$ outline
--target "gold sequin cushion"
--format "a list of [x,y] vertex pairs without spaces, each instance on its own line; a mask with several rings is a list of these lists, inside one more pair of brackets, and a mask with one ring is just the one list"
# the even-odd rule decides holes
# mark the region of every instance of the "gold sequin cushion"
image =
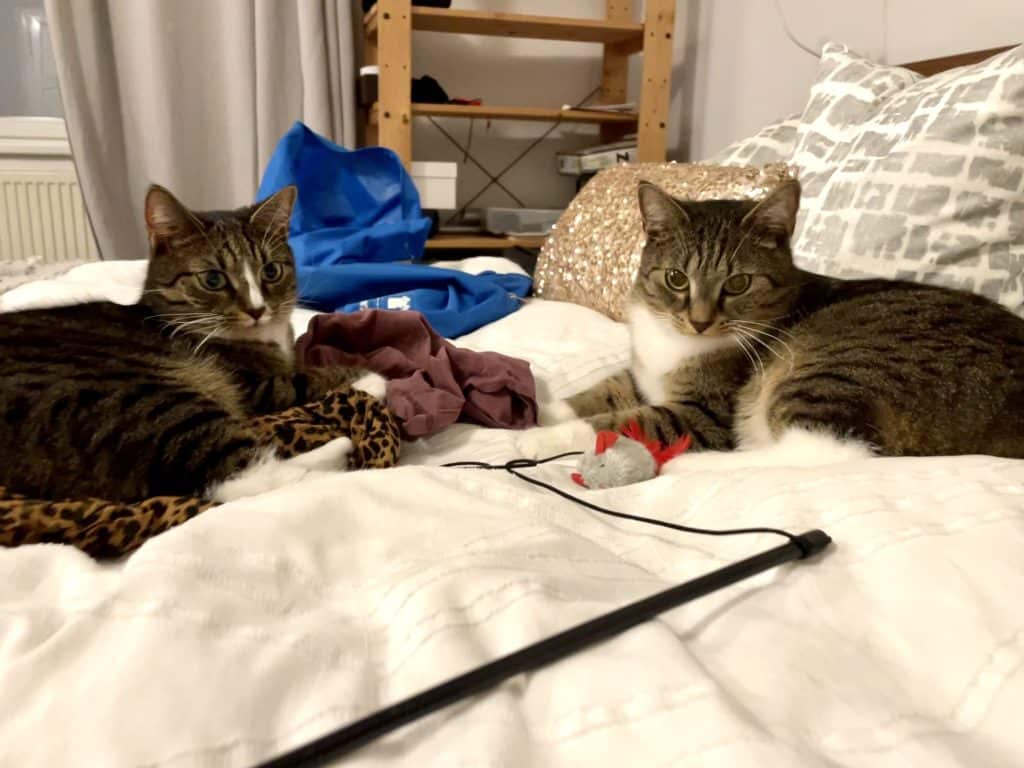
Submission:
[[696,200],[723,199],[758,199],[792,174],[784,163],[769,164],[762,168],[670,163],[651,163],[618,166],[604,170],[587,183],[562,215],[541,249],[535,273],[535,295],[546,299],[566,301],[589,307],[620,321],[639,263],[644,238],[637,200],[637,185],[640,180],[652,181],[677,198]]

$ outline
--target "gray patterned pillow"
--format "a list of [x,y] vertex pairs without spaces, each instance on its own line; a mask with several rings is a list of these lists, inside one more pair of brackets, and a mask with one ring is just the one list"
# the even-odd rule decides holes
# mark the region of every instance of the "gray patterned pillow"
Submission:
[[704,163],[727,166],[761,166],[772,163],[789,162],[795,149],[800,121],[800,115],[794,115],[782,120],[769,124],[752,136],[744,138],[730,145],[706,160]]
[[874,64],[839,45],[829,44],[824,48],[819,76],[801,120],[793,162],[803,185],[804,194],[794,251],[802,267],[839,276],[879,276],[936,283],[979,292],[1024,315],[1024,65],[1024,45],[980,63],[924,79],[905,69]]

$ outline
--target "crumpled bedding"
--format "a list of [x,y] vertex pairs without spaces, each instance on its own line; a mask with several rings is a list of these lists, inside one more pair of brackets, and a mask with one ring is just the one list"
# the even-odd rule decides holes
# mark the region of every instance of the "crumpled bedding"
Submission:
[[[501,473],[437,466],[457,459],[504,460],[514,456],[514,432],[460,424],[409,445],[398,469],[355,472],[225,505],[152,540],[124,562],[101,565],[68,547],[38,546],[0,552],[0,766],[247,766],[531,641],[778,543],[772,536],[701,538],[602,517]],[[858,460],[826,467],[678,472],[635,486],[604,491],[583,491],[569,481],[570,464],[546,465],[529,472],[609,507],[706,527],[773,525],[796,531],[822,526],[837,542],[821,562],[779,568],[683,607],[562,663],[440,712],[352,755],[346,766],[697,766],[1006,767],[1024,765],[1019,726],[1024,694],[1024,461],[969,457]],[[459,344],[528,359],[541,382],[559,396],[577,391],[627,362],[626,329],[582,307],[534,300],[522,310],[460,339]],[[59,280],[0,301],[0,306],[89,293]],[[129,288],[120,264],[101,264],[104,284]]]

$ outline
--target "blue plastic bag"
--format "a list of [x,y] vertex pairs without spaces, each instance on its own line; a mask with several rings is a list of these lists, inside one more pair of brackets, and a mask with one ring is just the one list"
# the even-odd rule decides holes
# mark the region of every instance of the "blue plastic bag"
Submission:
[[424,265],[366,263],[346,265],[342,267],[309,267],[299,271],[299,289],[304,305],[322,311],[339,311],[348,312],[366,309],[414,310],[422,313],[437,332],[448,339],[459,336],[517,310],[533,285],[531,279],[521,274],[485,272],[477,275]]
[[339,264],[349,262],[419,260],[422,256],[430,225],[429,219],[422,215],[417,190],[398,157],[390,150],[379,147],[347,150],[316,134],[301,122],[296,122],[279,142],[262,178],[256,198],[262,200],[290,183],[297,185],[298,195],[291,220],[289,241],[298,265]]
[[420,311],[440,334],[452,339],[515,311],[532,287],[531,279],[519,274],[484,273],[476,275],[418,264],[400,263],[421,259],[430,221],[422,216],[417,191],[397,156],[388,149],[374,147],[349,151],[315,134],[298,121],[280,141],[261,180],[257,199],[263,199],[290,183],[297,186],[298,194],[291,221],[289,241],[296,258],[300,301],[306,306],[325,312],[373,308]]

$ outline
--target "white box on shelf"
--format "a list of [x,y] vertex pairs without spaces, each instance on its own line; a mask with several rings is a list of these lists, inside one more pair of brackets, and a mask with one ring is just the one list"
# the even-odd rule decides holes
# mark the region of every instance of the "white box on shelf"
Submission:
[[416,186],[420,197],[421,209],[452,210],[457,207],[456,200],[457,162],[424,162],[412,161],[411,175]]

